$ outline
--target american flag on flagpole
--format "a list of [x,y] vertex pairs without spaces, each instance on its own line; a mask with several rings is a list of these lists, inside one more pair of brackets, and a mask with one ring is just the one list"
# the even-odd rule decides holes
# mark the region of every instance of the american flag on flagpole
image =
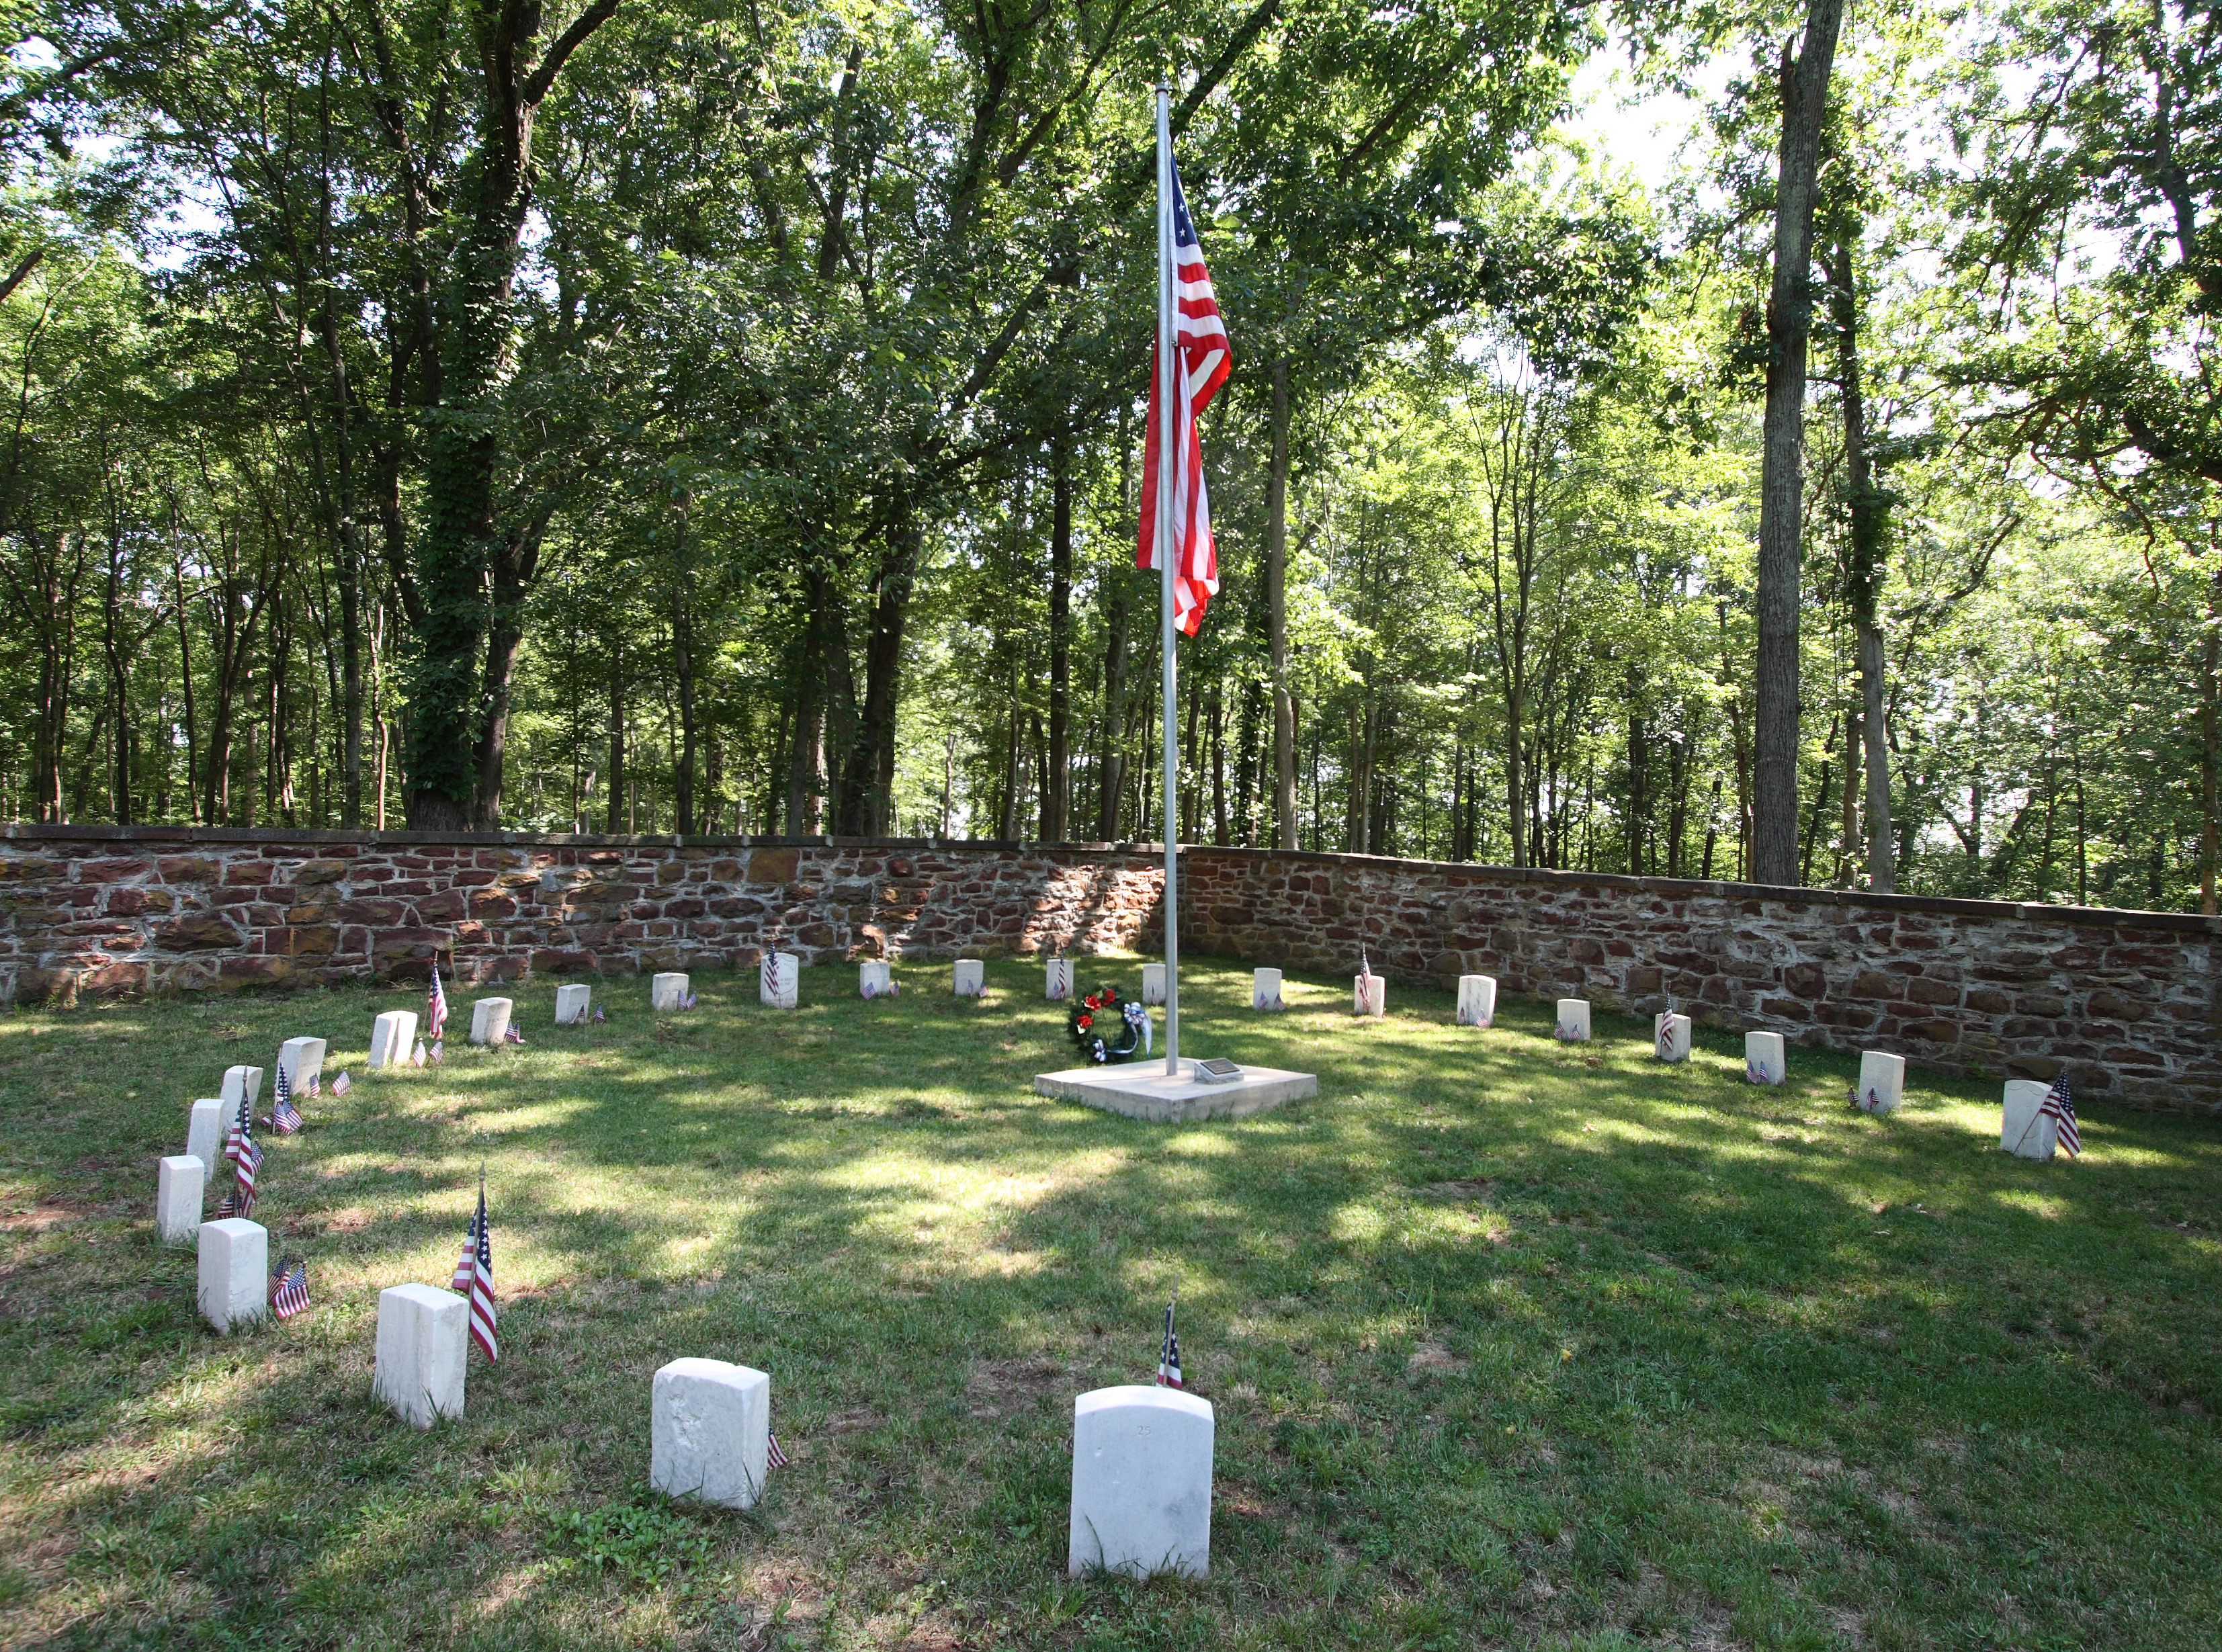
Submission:
[[2050,1116],[2056,1121],[2056,1146],[2073,1158],[2080,1155],[2081,1146],[2076,1116],[2073,1104],[2068,1080],[2063,1072],[2052,1082],[2039,1108],[2039,1116]]
[[239,1155],[235,1162],[237,1206],[236,1214],[242,1217],[250,1216],[257,1197],[257,1180],[263,1159],[263,1149],[249,1137],[242,1140]]
[[468,1292],[469,1302],[469,1334],[489,1361],[499,1361],[490,1236],[487,1221],[484,1173],[482,1169],[477,1209],[459,1259],[452,1286],[458,1294]]
[[1166,1309],[1159,1366],[1155,1384],[1178,1390],[1184,1389],[1176,1328],[1177,1290]]
[[[1184,635],[1196,635],[1208,600],[1219,585],[1201,448],[1199,419],[1231,371],[1231,352],[1212,282],[1175,166],[1172,170],[1174,291],[1177,361],[1174,375],[1181,387],[1174,423],[1175,461],[1171,468],[1175,626]],[[1162,362],[1153,348],[1137,567],[1157,570],[1158,488],[1164,471],[1160,454]]]
[[436,962],[432,967],[427,997],[427,1033],[430,1042],[436,1046],[441,1040],[449,1011],[447,1000]]
[[[238,1110],[228,1128],[223,1152],[223,1158],[235,1164],[239,1159],[243,1143],[251,1136],[252,1119],[249,1102],[243,1088]],[[279,1075],[279,1094],[284,1095],[284,1076],[282,1067]]]
[[269,1304],[279,1320],[289,1318],[309,1307],[304,1263],[294,1257],[282,1260],[271,1279],[268,1296]]

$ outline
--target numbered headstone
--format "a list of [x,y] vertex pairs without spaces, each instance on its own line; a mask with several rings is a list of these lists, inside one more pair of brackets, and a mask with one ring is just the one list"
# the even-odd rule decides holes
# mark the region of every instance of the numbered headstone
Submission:
[[1166,1000],[1166,966],[1161,963],[1145,963],[1141,970],[1141,999],[1146,1005],[1163,1005]]
[[955,996],[976,998],[984,996],[984,962],[979,959],[958,958],[952,963],[952,990]]
[[1754,1084],[1779,1085],[1786,1080],[1786,1054],[1784,1037],[1779,1032],[1747,1032],[1745,1045],[1748,1081]]
[[798,1007],[800,959],[798,955],[786,952],[766,954],[760,965],[760,999],[765,1005],[781,1009],[794,1009]]
[[1263,1011],[1281,1011],[1284,1007],[1283,993],[1284,979],[1283,971],[1277,968],[1260,967],[1253,970],[1252,1008]]
[[2008,1153],[2041,1161],[2049,1161],[2055,1156],[2057,1144],[2057,1120],[2041,1111],[2050,1086],[2040,1080],[2009,1080],[2004,1084],[2001,1146]]
[[1591,1034],[1591,1005],[1587,1000],[1577,998],[1563,998],[1557,1001],[1554,1035],[1561,1041],[1572,1042],[1588,1041]]
[[1861,1056],[1858,1083],[1854,1099],[1861,1110],[1885,1115],[1895,1110],[1903,1099],[1905,1068],[1904,1056],[1883,1052],[1864,1052]]
[[1072,997],[1074,992],[1075,968],[1072,959],[1054,958],[1047,961],[1045,967],[1045,997],[1052,1001],[1065,1001]]
[[474,1045],[495,1046],[502,1043],[508,1031],[513,1004],[508,997],[490,997],[477,1000],[473,1002],[470,1042]]
[[461,1417],[465,1408],[468,1314],[468,1300],[461,1295],[426,1285],[411,1284],[385,1289],[380,1293],[373,1393],[415,1429],[430,1429],[438,1417]]
[[415,1045],[418,1017],[415,1011],[394,1010],[381,1013],[374,1018],[367,1066],[373,1071],[405,1065]]
[[763,1495],[768,1470],[770,1406],[769,1375],[760,1370],[711,1359],[681,1358],[666,1364],[655,1373],[652,1385],[651,1489],[670,1498],[694,1498],[707,1504],[744,1509],[755,1505]]
[[201,1223],[207,1168],[198,1156],[166,1156],[160,1160],[155,1224],[158,1241],[166,1245],[180,1246],[194,1241]]
[[233,1328],[261,1318],[268,1313],[267,1289],[268,1261],[267,1231],[261,1224],[232,1216],[199,1224],[198,1231],[198,1309],[217,1331],[227,1335]]
[[1656,1055],[1660,1061],[1673,1064],[1685,1063],[1690,1057],[1692,1030],[1691,1018],[1685,1014],[1666,1012],[1654,1016],[1654,1045]]
[[865,959],[859,963],[859,995],[865,999],[874,999],[891,996],[894,984],[890,962],[881,959]]
[[557,986],[555,1022],[559,1026],[583,1025],[587,1021],[591,1006],[591,987],[589,983],[574,983]]
[[654,974],[651,983],[651,1008],[657,1013],[675,1012],[682,1009],[690,993],[690,980],[687,972],[666,971]]
[[1198,1396],[1164,1386],[1139,1385],[1105,1388],[1076,1398],[1068,1567],[1074,1576],[1099,1568],[1134,1577],[1165,1572],[1198,1579],[1208,1573],[1215,1427],[1213,1406]]
[[1492,1027],[1497,992],[1497,983],[1495,977],[1483,974],[1466,974],[1459,976],[1457,1010],[1458,1025],[1484,1028]]

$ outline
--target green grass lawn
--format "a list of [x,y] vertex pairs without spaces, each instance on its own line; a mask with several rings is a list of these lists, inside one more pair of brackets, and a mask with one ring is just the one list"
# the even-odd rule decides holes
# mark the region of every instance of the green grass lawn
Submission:
[[[1033,1096],[1030,1075],[1070,1061],[1036,966],[991,964],[989,1004],[952,1001],[946,965],[907,967],[900,1000],[860,1002],[852,967],[806,970],[799,1013],[762,1009],[754,974],[698,976],[696,1012],[655,1017],[644,979],[597,986],[606,1026],[555,1029],[552,983],[518,992],[524,1050],[450,1049],[444,1069],[366,1076],[370,1018],[421,993],[362,990],[0,1016],[0,1646],[66,1648],[1169,1647],[2215,1648],[2222,1632],[2222,1124],[2087,1108],[2084,1162],[2038,1166],[1999,1153],[1996,1084],[1911,1075],[1907,1106],[1886,1121],[1848,1110],[1852,1059],[1798,1051],[1779,1091],[1743,1082],[1740,1040],[1704,1031],[1687,1069],[1657,1065],[1644,1026],[1601,1015],[1595,1045],[1554,1045],[1547,1007],[1513,1003],[1488,1033],[1453,1027],[1450,996],[1394,987],[1386,1021],[1353,1021],[1346,983],[1291,977],[1290,1014],[1252,1015],[1246,970],[1192,959],[1183,972],[1188,1052],[1318,1071],[1320,1098],[1233,1124],[1149,1126]],[[153,1242],[155,1157],[183,1151],[189,1100],[299,1033],[325,1036],[357,1085],[270,1150],[260,1218],[311,1266],[312,1311],[226,1341],[195,1317],[193,1257]],[[1177,1284],[1190,1384],[1218,1408],[1213,1571],[1203,1583],[1064,1580],[1071,1397],[1152,1372],[1164,1301]],[[483,1162],[490,1190],[504,1359],[471,1363],[466,1418],[417,1435],[368,1398],[378,1290],[449,1276]],[[663,1504],[647,1492],[650,1373],[683,1354],[766,1367],[789,1467],[750,1515]],[[1139,985],[1132,961],[1082,977]]]

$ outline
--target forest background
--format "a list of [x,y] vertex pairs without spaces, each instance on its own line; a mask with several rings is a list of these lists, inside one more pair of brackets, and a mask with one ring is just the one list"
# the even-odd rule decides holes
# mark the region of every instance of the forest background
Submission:
[[[1150,88],[1171,79],[1179,153],[1236,356],[1203,433],[1223,587],[1181,660],[1183,839],[2214,912],[2221,455],[2213,330],[2222,296],[2222,50],[2201,12],[2087,1],[1535,7],[1499,0],[976,0],[970,6],[835,0],[491,0],[16,3],[0,120],[0,352],[10,393],[0,483],[0,808],[13,820],[1149,839],[1164,832],[1157,758],[1157,579],[1132,568],[1155,284]],[[1621,92],[1686,118],[1634,157],[1590,141]],[[1786,688],[1762,693],[1765,616]]]

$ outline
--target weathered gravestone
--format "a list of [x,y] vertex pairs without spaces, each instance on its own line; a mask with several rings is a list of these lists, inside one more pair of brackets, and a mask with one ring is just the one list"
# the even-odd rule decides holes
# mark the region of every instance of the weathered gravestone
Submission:
[[1252,1008],[1259,1010],[1278,1011],[1284,1008],[1283,994],[1284,981],[1283,971],[1277,968],[1260,967],[1253,970]]
[[1060,957],[1049,959],[1045,965],[1045,997],[1054,1002],[1071,999],[1074,992],[1075,968],[1072,960]]
[[1895,1110],[1903,1099],[1905,1058],[1901,1055],[1873,1051],[1862,1052],[1855,1096],[1857,1106],[1868,1112],[1885,1115]]
[[1163,963],[1145,963],[1141,970],[1141,1002],[1147,1005],[1163,1005],[1166,998],[1166,969]]
[[160,1160],[155,1225],[159,1242],[178,1247],[194,1241],[200,1226],[208,1170],[198,1156],[166,1156]]
[[2057,1145],[2057,1120],[2041,1110],[2050,1087],[2042,1080],[2009,1080],[2004,1084],[2001,1146],[2006,1152],[2040,1161],[2049,1161],[2055,1155]]
[[267,1316],[267,1297],[268,1261],[267,1230],[262,1225],[242,1218],[230,1217],[201,1223],[198,1230],[198,1278],[197,1304],[199,1311],[221,1335]]
[[1139,1577],[1166,1572],[1199,1579],[1208,1571],[1215,1421],[1212,1405],[1199,1397],[1161,1385],[1114,1386],[1082,1394],[1076,1398],[1068,1568],[1075,1575],[1098,1569]]
[[286,1040],[278,1056],[277,1067],[286,1077],[290,1095],[297,1105],[308,1095],[312,1086],[320,1083],[322,1064],[326,1053],[326,1040],[319,1038],[299,1037]]
[[588,983],[573,983],[558,985],[556,993],[555,1019],[557,1026],[581,1025],[587,1021],[591,1008],[591,987]]
[[262,1067],[250,1065],[233,1065],[226,1069],[220,1091],[220,1100],[235,1115],[242,1099],[245,1099],[251,1109],[259,1103],[259,1092],[266,1071]]
[[1672,1064],[1685,1063],[1691,1052],[1692,1027],[1689,1015],[1664,1011],[1654,1017],[1654,1049],[1659,1060]]
[[798,954],[781,952],[766,954],[759,963],[760,1000],[763,1004],[780,1009],[793,1010],[798,1007],[800,959]]
[[390,1010],[375,1016],[369,1047],[367,1068],[373,1071],[407,1064],[416,1041],[417,1014],[412,1010]]
[[980,959],[959,958],[954,961],[952,970],[952,989],[955,996],[977,998],[984,996],[984,963]]
[[1786,1079],[1786,1058],[1784,1036],[1779,1033],[1754,1031],[1746,1033],[1745,1046],[1748,1080],[1756,1084],[1779,1085]]
[[651,1008],[656,1012],[675,1012],[682,1009],[690,992],[690,977],[686,972],[665,971],[654,974],[651,982]]
[[859,992],[862,998],[873,999],[892,996],[893,982],[891,964],[885,959],[865,959],[859,962]]
[[1456,1019],[1459,1025],[1483,1028],[1492,1027],[1497,993],[1497,983],[1495,977],[1484,974],[1466,974],[1459,976]]
[[509,1027],[513,1004],[508,997],[489,997],[474,1001],[472,1007],[472,1023],[469,1041],[474,1045],[493,1046],[502,1044]]
[[652,1385],[651,1489],[672,1498],[693,1497],[708,1504],[744,1509],[753,1506],[763,1495],[768,1468],[770,1407],[769,1375],[759,1370],[715,1360],[689,1357],[673,1360],[656,1372]]
[[1577,998],[1563,998],[1557,1001],[1554,1035],[1559,1040],[1570,1042],[1588,1041],[1591,1035],[1591,1007],[1587,1000]]
[[1375,974],[1366,973],[1353,977],[1353,1014],[1362,1017],[1385,1017],[1385,977]]
[[412,1283],[380,1291],[373,1393],[415,1429],[430,1429],[439,1417],[459,1417],[464,1413],[469,1309],[468,1297],[437,1287]]
[[237,1103],[214,1098],[204,1098],[194,1101],[190,1116],[187,1153],[201,1161],[205,1177],[213,1175],[221,1155],[229,1121],[236,1117]]

